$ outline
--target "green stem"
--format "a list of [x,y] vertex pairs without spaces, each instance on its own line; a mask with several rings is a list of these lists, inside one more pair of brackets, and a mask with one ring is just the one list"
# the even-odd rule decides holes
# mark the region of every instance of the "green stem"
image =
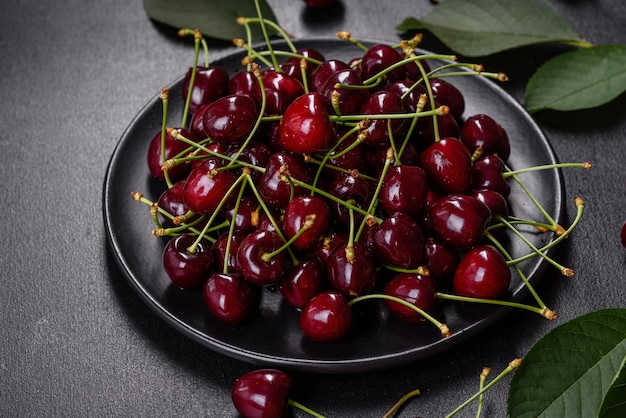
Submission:
[[181,127],[185,127],[187,122],[192,94],[193,89],[195,84],[195,80],[197,72],[198,61],[199,53],[200,41],[202,37],[199,31],[195,29],[194,34],[194,57],[191,75],[190,76],[189,84],[182,117]]
[[402,396],[394,406],[382,417],[385,418],[391,418],[408,400],[415,396],[420,395],[420,391],[419,389],[415,389],[415,390],[409,392]]
[[288,403],[288,404],[293,406],[317,418],[325,418],[324,416],[297,402],[289,398]]
[[256,10],[260,25],[267,47],[270,52],[274,68],[278,71],[280,68],[279,64],[273,51],[273,46],[271,41],[270,41],[265,19],[263,18],[259,0],[255,0],[255,4]]
[[469,398],[451,412],[450,414],[446,415],[446,418],[449,418],[455,415],[475,400],[475,399],[483,394],[499,381],[514,370],[520,365],[521,361],[520,359],[516,359],[511,361],[507,367],[497,376],[488,384],[485,386],[475,394]]
[[[161,160],[162,164],[165,163],[166,153],[166,148],[165,143],[167,132],[168,111],[169,97],[169,88],[163,88],[161,91],[160,97],[162,101],[162,113],[161,136]],[[168,170],[163,170],[164,178],[168,188],[173,188],[173,183],[169,176]]]
[[226,246],[223,263],[223,269],[222,274],[228,274],[229,263],[229,259],[231,255],[230,250],[231,250],[232,238],[234,233],[234,229],[236,224],[236,217],[240,207],[241,200],[247,184],[245,180],[241,182],[240,188],[234,208],[233,207],[232,221],[230,225],[228,233]]
[[[450,300],[460,302],[478,303],[495,305],[527,310],[538,314],[542,316],[546,317],[545,308],[541,308],[515,302],[491,299],[478,298],[468,297],[445,293],[437,292],[436,297],[443,300]],[[549,319],[555,319],[553,318],[546,318]]]
[[581,163],[559,163],[555,164],[539,165],[516,170],[512,171],[506,171],[502,173],[503,178],[507,179],[506,178],[520,174],[525,173],[557,168],[579,168],[590,169],[592,165],[588,162]]
[[478,407],[477,409],[476,418],[480,418],[482,411],[484,393],[483,389],[484,389],[486,380],[488,376],[490,373],[490,369],[485,367],[481,373],[480,376],[479,387],[479,391],[483,391],[483,392],[481,392],[478,398]]

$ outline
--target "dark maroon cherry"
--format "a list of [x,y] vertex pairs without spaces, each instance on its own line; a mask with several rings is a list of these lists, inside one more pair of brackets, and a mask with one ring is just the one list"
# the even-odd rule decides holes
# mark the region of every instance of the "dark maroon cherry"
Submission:
[[256,230],[259,222],[259,217],[262,210],[256,197],[248,195],[244,195],[239,203],[236,214],[235,213],[235,203],[229,204],[223,211],[225,218],[234,224],[234,232],[247,234]]
[[[437,315],[439,310],[439,304],[436,295],[436,284],[430,276],[412,273],[400,273],[390,280],[384,287],[383,293],[390,296],[396,297],[410,303],[430,315]],[[385,300],[385,304],[394,315],[407,322],[416,323],[426,322],[427,320],[423,315],[416,311],[395,301]]]
[[621,241],[623,246],[626,247],[626,222],[624,222],[622,226],[620,235]]
[[322,291],[327,287],[326,273],[322,264],[318,258],[314,257],[310,257],[301,261],[296,265],[287,268],[284,278],[279,281],[278,286],[280,292],[288,303],[296,308],[301,309],[316,295]]
[[506,198],[510,193],[510,186],[506,179],[503,176],[505,165],[502,159],[495,155],[485,155],[474,162],[472,169],[472,188],[477,189],[487,189],[495,191],[499,193]]
[[351,326],[352,318],[352,311],[345,296],[339,292],[333,291],[324,291],[313,297],[306,305],[299,316],[299,325],[304,335],[313,340],[321,342],[327,342],[336,341],[346,336]]
[[[196,69],[196,73],[193,87],[191,91],[191,96],[189,106],[189,112],[194,115],[200,106],[211,103],[216,100],[224,96],[228,93],[229,75],[223,68],[215,66],[204,67],[199,65]],[[189,68],[184,78],[182,90],[183,101],[187,100],[190,84],[192,72],[193,68]]]
[[[332,74],[321,89],[320,93],[331,99],[333,94],[337,94],[337,101],[336,105],[339,109],[339,113],[345,115],[358,113],[370,95],[369,90],[357,87],[363,85],[362,79],[356,70],[349,68],[340,70]],[[344,87],[336,88],[337,84],[353,86],[358,88],[348,88]]]
[[389,168],[383,182],[379,196],[379,200],[383,209],[388,215],[397,212],[403,212],[415,216],[418,214],[423,206],[428,190],[428,180],[424,171],[418,166],[397,165]]
[[469,191],[471,187],[471,174],[472,170],[471,159],[471,155],[465,146],[458,139],[451,137],[446,137],[428,147],[420,156],[420,165],[427,175],[429,185],[438,189],[445,193],[465,193]]
[[204,114],[211,104],[212,102],[200,106],[193,115],[189,123],[189,129],[199,140],[207,137],[206,133],[204,132],[203,119]]
[[256,231],[245,237],[240,244],[237,253],[237,261],[241,272],[245,278],[256,285],[263,286],[276,283],[283,275],[287,266],[286,258],[284,250],[275,254],[271,258],[265,259],[266,255],[274,252],[283,246],[284,242],[276,232],[264,231]]
[[214,142],[232,145],[238,145],[244,142],[252,132],[259,116],[258,108],[253,99],[245,95],[230,95],[219,99],[212,103],[205,111],[203,115],[203,125],[205,134]]
[[[364,147],[364,152],[365,166],[363,170],[364,174],[368,174],[373,177],[379,177],[387,158],[389,149],[388,145],[379,147]],[[408,141],[400,158],[400,164],[408,166],[415,166],[419,165],[419,155],[420,151],[414,141]],[[390,166],[396,165],[396,159],[392,155],[392,158]]]
[[316,68],[312,75],[311,83],[310,87],[312,91],[320,91],[332,74],[339,70],[344,69],[349,69],[350,67],[348,64],[340,60],[333,59],[331,60],[327,60],[322,62],[318,68]]
[[333,288],[347,296],[358,296],[369,292],[376,286],[377,270],[377,263],[376,258],[372,252],[364,245],[359,243],[354,243],[352,247],[348,244],[338,246],[329,256],[326,265],[328,278]]
[[[157,201],[159,208],[164,210],[175,217],[185,215],[189,210],[188,206],[184,203],[183,194],[185,179],[177,181],[172,187],[162,192]],[[164,216],[160,216],[160,220],[164,228],[174,226],[173,220]]]
[[458,88],[446,80],[439,78],[431,78],[429,81],[434,100],[440,104],[448,106],[451,114],[458,120],[461,118],[465,109],[465,103],[464,96]]
[[295,185],[291,187],[287,176],[309,184],[313,183],[313,176],[309,168],[305,163],[303,159],[289,152],[284,151],[275,153],[270,157],[266,167],[266,171],[261,178],[258,187],[260,193],[266,204],[279,208],[285,208],[292,197],[304,194],[309,191],[303,187]]
[[310,254],[321,260],[325,265],[327,261],[329,256],[335,248],[348,242],[348,238],[347,234],[348,233],[334,230],[332,232],[323,238],[319,245],[312,250]]
[[495,299],[501,297],[508,291],[511,280],[511,274],[510,269],[501,253],[495,247],[488,245],[481,245],[468,251],[461,260],[456,270],[453,281],[454,292],[458,295],[468,297],[488,299]]
[[[269,159],[273,153],[271,149],[264,143],[258,140],[251,140],[242,151],[240,147],[231,147],[224,153],[234,159],[236,155],[238,161],[244,162],[259,167],[265,167],[269,161]],[[251,176],[255,182],[259,180],[262,175],[262,172],[251,168]]]
[[[193,168],[186,180],[183,195],[185,204],[195,213],[211,215],[214,212],[225,197],[226,193],[236,180],[236,177],[231,171],[225,170],[216,171],[220,166],[218,162],[214,159],[206,159]],[[225,201],[231,201],[236,197],[234,192]]]
[[460,256],[458,252],[451,247],[432,237],[427,237],[425,245],[425,261],[424,266],[432,278],[437,282],[440,289],[446,289],[451,288],[452,278],[460,260]]
[[[354,175],[348,172],[342,172],[335,176],[332,181],[328,184],[327,189],[329,193],[345,202],[349,202],[360,209],[367,210],[375,191],[375,184],[369,180]],[[344,205],[335,201],[330,201],[330,207],[333,214],[336,226],[342,229],[347,229],[349,222],[349,209]],[[354,211],[355,221],[359,223],[363,220],[363,215]]]
[[237,379],[234,384],[231,393],[231,398],[234,406],[241,415],[246,418],[280,418],[285,417],[289,403],[289,397],[292,386],[292,380],[286,373],[273,369],[259,369],[245,374]]
[[[327,164],[347,170],[362,170],[364,163],[364,146],[357,146],[353,147],[348,151],[344,152],[344,150],[352,145],[357,138],[357,133],[355,132],[346,138],[331,151],[331,156],[327,163]],[[341,138],[346,132],[346,127],[337,126],[336,131],[337,139]],[[339,172],[337,170],[325,168],[325,174],[333,176]],[[340,153],[342,154],[337,157],[334,156]]]
[[[402,97],[404,106],[407,112],[417,112],[418,104],[421,95],[427,94],[425,87],[421,84],[414,86],[415,82],[407,79],[408,80],[396,80],[387,87],[388,90],[396,93]],[[427,106],[428,102],[426,102],[422,111],[431,107]]]
[[[308,86],[310,86],[313,72],[319,67],[319,64],[312,63],[310,59],[322,62],[326,61],[324,55],[316,49],[312,48],[304,48],[296,51],[296,53],[305,59],[305,66],[304,71]],[[295,78],[303,83],[301,63],[302,58],[295,57],[291,57],[281,64],[281,69],[287,74]]]
[[320,241],[329,231],[331,224],[331,212],[329,206],[324,199],[317,196],[305,195],[301,195],[296,197],[289,202],[285,210],[283,217],[283,230],[288,240],[296,235],[313,216],[313,223],[307,230],[301,233],[291,245],[296,249],[304,251],[312,248],[318,245]]
[[471,194],[490,208],[492,223],[499,223],[499,218],[508,219],[509,213],[509,206],[507,200],[499,193],[495,191],[487,189],[481,189],[477,190],[473,190]]
[[[164,250],[162,258],[164,269],[171,281],[177,286],[186,289],[192,289],[200,287],[204,280],[208,277],[211,265],[211,248],[206,240],[202,240],[198,243],[194,245],[196,237],[184,234],[173,238],[169,241]],[[188,251],[193,247],[193,252]]]
[[[190,147],[188,144],[175,138],[167,131],[165,135],[165,151],[163,156],[162,151],[161,130],[151,139],[148,147],[147,156],[147,163],[150,173],[156,178],[160,180],[165,180],[165,175],[161,168],[165,161],[175,157]],[[169,178],[173,181],[179,180],[185,177],[189,172],[190,166],[186,164],[179,164],[168,170]],[[190,130],[179,128],[175,130],[186,138],[196,142],[198,139]]]
[[[381,146],[388,146],[390,143],[390,135],[393,135],[394,139],[399,140],[401,137],[402,129],[405,124],[403,119],[372,119],[366,129],[367,135],[364,140],[365,145],[376,147]],[[374,93],[365,101],[360,110],[360,114],[367,115],[394,114],[406,113],[401,98],[397,93],[383,90]],[[391,127],[391,134],[388,128]]]
[[[365,80],[375,76],[382,71],[399,62],[403,59],[399,51],[389,45],[381,44],[370,47],[364,54],[360,63],[361,77]],[[385,74],[383,85],[387,84],[396,80],[405,79],[407,75],[406,67],[402,66]]]
[[202,295],[204,303],[208,310],[212,314],[219,320],[230,325],[234,325],[239,324],[253,317],[258,311],[260,299],[260,289],[237,273],[225,274],[212,273],[202,286]]
[[397,212],[387,217],[379,224],[372,227],[371,238],[373,251],[381,258],[383,263],[400,268],[411,269],[419,267],[424,262],[425,248],[425,241],[421,229],[415,220],[407,214],[402,212]]
[[228,95],[245,95],[253,99],[260,105],[259,98],[261,97],[259,81],[251,71],[240,71],[233,75],[229,81],[228,90]]
[[510,155],[510,143],[506,130],[491,117],[485,114],[476,114],[466,119],[462,126],[460,134],[460,139],[472,153],[479,147],[482,147],[482,151],[483,155],[495,154],[499,156],[502,160],[506,162]]
[[[246,235],[239,233],[235,233],[231,236],[230,243],[230,247],[228,244],[228,233],[224,233],[218,237],[216,241],[213,244],[211,249],[212,259],[215,271],[220,272],[224,272],[224,262],[228,262],[227,271],[229,273],[240,273],[239,266],[236,257],[239,247]],[[226,255],[227,248],[229,252],[228,259]]]
[[[305,93],[302,85],[300,81],[284,72],[271,70],[263,73],[263,81],[266,100],[265,115],[282,115],[290,104],[298,97]],[[257,100],[258,102],[262,101],[260,95]]]
[[491,214],[489,208],[482,202],[473,196],[454,194],[444,196],[435,202],[431,207],[429,212],[431,227],[439,239],[445,243],[457,249],[469,249],[479,244],[482,238],[485,229],[491,219]]
[[334,127],[329,118],[330,104],[329,99],[319,93],[315,92],[301,95],[290,104],[285,111],[280,123],[278,141],[280,148],[298,154],[310,154],[326,152],[336,143],[336,136]]
[[[458,138],[459,134],[459,126],[454,116],[450,113],[444,113],[446,114],[436,116],[437,120],[437,129],[439,133],[439,138],[444,138],[449,137]],[[436,142],[436,138],[433,120],[432,116],[426,116],[420,118],[418,122],[417,132],[420,140],[420,146],[422,149],[435,142]],[[429,104],[427,104],[424,110],[430,110],[431,108]],[[435,102],[435,108],[439,108],[439,104]]]

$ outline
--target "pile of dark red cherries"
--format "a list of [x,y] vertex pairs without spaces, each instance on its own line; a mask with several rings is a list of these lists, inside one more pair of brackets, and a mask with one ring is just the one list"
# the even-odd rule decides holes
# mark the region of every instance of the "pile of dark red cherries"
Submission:
[[[206,308],[216,319],[232,325],[255,319],[264,291],[280,292],[287,302],[300,312],[299,328],[310,339],[327,342],[347,337],[352,325],[351,306],[361,299],[380,298],[393,315],[410,322],[434,322],[445,337],[451,333],[441,319],[443,299],[495,300],[508,294],[512,268],[496,244],[498,235],[507,229],[501,221],[509,219],[509,185],[504,174],[511,147],[505,128],[487,114],[464,115],[464,96],[443,71],[430,67],[438,56],[417,55],[413,40],[394,46],[380,44],[359,49],[360,43],[347,39],[355,44],[355,59],[346,62],[328,57],[313,48],[257,51],[250,49],[240,71],[229,75],[221,66],[195,65],[186,74],[182,89],[190,117],[188,123],[156,133],[149,146],[147,160],[150,173],[167,186],[153,205],[154,235],[171,237],[163,252],[163,266],[172,282],[180,288],[201,292]],[[162,100],[168,100],[168,89],[163,89]]]

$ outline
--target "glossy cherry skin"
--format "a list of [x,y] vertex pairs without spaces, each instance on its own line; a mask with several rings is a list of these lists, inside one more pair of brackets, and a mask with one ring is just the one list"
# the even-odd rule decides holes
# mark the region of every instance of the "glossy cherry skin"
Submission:
[[296,197],[290,201],[285,210],[283,218],[283,230],[288,240],[294,237],[303,227],[308,220],[313,216],[313,224],[297,238],[291,245],[298,250],[305,251],[314,247],[319,244],[320,240],[328,233],[331,225],[331,212],[329,206],[325,200],[317,196],[305,195],[301,195]]
[[439,289],[447,289],[451,288],[452,280],[455,271],[460,261],[460,256],[458,251],[436,239],[432,237],[427,237],[425,244],[425,261],[424,266],[431,276],[437,283]]
[[[193,211],[197,213],[210,215],[216,210],[220,203],[225,197],[226,193],[236,180],[236,176],[229,170],[214,171],[221,166],[215,159],[207,159],[193,168],[186,180],[183,195],[185,204]],[[231,193],[227,201],[235,198],[235,193]]]
[[[240,245],[247,234],[235,233],[231,236],[230,242],[230,246],[228,246],[228,233],[225,233],[220,236],[217,239],[213,244],[211,250],[212,258],[215,272],[224,272],[224,263],[227,262],[228,266],[226,271],[229,273],[240,273],[239,265],[236,256]],[[227,258],[226,256],[227,246],[229,252]]]
[[334,230],[331,233],[324,237],[318,246],[311,250],[311,255],[316,257],[324,263],[324,266],[328,260],[330,254],[339,246],[347,243],[348,239],[348,235],[347,232]]
[[359,243],[353,243],[353,252],[351,253],[347,244],[339,246],[330,254],[326,263],[328,278],[333,288],[347,296],[358,296],[369,292],[376,286],[377,270],[377,263],[376,258],[372,252],[364,245]]
[[[285,208],[291,199],[291,188],[289,182],[284,176],[285,172],[291,177],[309,184],[313,183],[313,176],[309,168],[305,163],[303,159],[290,152],[285,151],[275,153],[269,158],[265,172],[261,178],[258,185],[259,192],[267,205],[279,208]],[[300,186],[294,185],[293,190],[295,197],[309,192],[308,190]]]
[[301,312],[299,319],[299,325],[304,335],[313,340],[321,342],[328,342],[340,340],[346,336],[350,329],[352,320],[352,311],[345,296],[337,291],[324,291],[313,297],[306,305]]
[[[188,206],[184,203],[183,194],[185,179],[177,181],[172,187],[162,192],[157,201],[159,208],[162,209],[175,217],[185,215],[189,210]],[[171,227],[175,225],[170,218],[160,215],[160,220],[163,227]]]
[[282,246],[284,242],[276,232],[264,231],[256,231],[245,237],[240,244],[237,253],[237,261],[241,272],[246,279],[257,285],[262,286],[273,284],[277,282],[283,275],[287,266],[285,252],[283,251],[276,254],[268,260],[263,259],[264,255],[274,252]]
[[[360,110],[360,114],[367,115],[394,114],[400,114],[405,112],[401,97],[396,93],[384,90],[375,92],[365,101]],[[388,119],[371,119],[369,125],[366,129],[367,135],[364,140],[364,144],[374,147],[387,146],[390,144],[390,135],[394,134],[394,138],[400,138],[404,121],[403,119],[391,119],[390,123]],[[391,134],[388,128],[391,127]]]
[[236,233],[248,234],[256,230],[259,222],[259,217],[262,210],[255,196],[244,195],[239,203],[236,214],[235,213],[235,203],[232,203],[222,210],[225,218],[235,225],[233,227]]
[[[161,130],[154,135],[149,144],[147,154],[147,163],[150,173],[156,178],[160,180],[165,180],[165,175],[161,168],[164,162],[175,157],[190,147],[184,142],[177,139],[168,132],[165,135],[165,150],[163,159],[161,144]],[[184,178],[189,172],[190,166],[186,164],[179,164],[168,170],[170,180],[175,181]],[[177,132],[181,134],[186,138],[196,142],[198,139],[190,130],[177,128]]]
[[[383,290],[384,294],[398,298],[410,303],[430,315],[434,315],[438,314],[439,306],[436,296],[436,291],[437,285],[431,277],[419,274],[411,273],[400,273],[391,279],[385,286]],[[426,322],[427,320],[423,315],[416,311],[395,301],[385,300],[385,304],[394,315],[407,322],[416,323]]]
[[348,64],[340,60],[333,59],[324,61],[313,71],[310,88],[314,91],[320,92],[325,84],[332,74],[341,69],[349,69],[350,67]]
[[[366,211],[375,191],[375,185],[370,181],[361,177],[355,176],[347,172],[337,174],[326,188],[329,193],[345,202],[350,201],[355,206]],[[349,209],[342,204],[331,200],[329,203],[337,228],[346,229],[349,224]],[[355,222],[361,222],[363,215],[354,211]]]
[[336,138],[334,127],[329,118],[331,107],[329,99],[319,93],[315,92],[301,95],[290,104],[285,111],[279,126],[278,144],[283,149],[298,154],[310,154],[327,152],[335,144]]
[[435,202],[431,207],[429,211],[431,226],[436,235],[440,240],[456,249],[469,249],[479,244],[482,238],[485,229],[491,219],[491,213],[488,207],[482,202],[473,196],[453,194],[444,196]]
[[424,262],[425,248],[425,241],[421,229],[415,220],[407,214],[402,212],[397,212],[387,217],[379,224],[372,227],[371,237],[372,247],[374,251],[381,259],[383,263],[400,268],[411,269],[419,267]]
[[[297,98],[305,93],[304,89],[300,81],[293,77],[283,72],[270,70],[263,73],[263,82],[266,99],[265,115],[282,115],[290,104]],[[260,104],[261,98],[260,96],[256,99]]]
[[463,123],[460,134],[460,139],[472,153],[479,145],[483,150],[483,155],[495,154],[499,156],[502,160],[506,162],[510,155],[510,144],[507,131],[490,116],[485,114],[477,114],[471,116]]
[[496,248],[489,245],[480,245],[468,251],[461,260],[456,270],[453,280],[453,285],[454,291],[457,295],[476,298],[491,299],[495,299],[501,297],[508,291],[511,280],[511,274],[510,269],[501,253]]
[[[360,67],[361,73],[361,77],[365,80],[375,76],[382,71],[395,64],[401,61],[403,58],[398,50],[386,44],[379,44],[371,47],[366,51],[362,57]],[[387,84],[396,80],[405,79],[407,75],[406,67],[402,66],[385,74],[384,77],[385,81],[383,85]]]
[[241,275],[236,273],[226,274],[212,273],[204,283],[202,287],[202,293],[203,301],[209,312],[219,320],[230,325],[234,325],[239,324],[253,317],[258,311],[260,299],[260,289],[248,281]]
[[626,248],[626,223],[625,221],[622,225],[620,236],[622,245]]
[[345,115],[358,113],[361,108],[370,95],[369,90],[361,88],[343,88],[345,87],[336,88],[337,84],[353,86],[362,86],[363,84],[361,77],[356,70],[349,68],[339,70],[332,74],[320,90],[320,93],[332,100],[332,96],[336,91],[337,97],[337,105],[339,109],[337,113]]
[[228,95],[245,95],[253,99],[260,105],[259,97],[261,97],[259,81],[253,73],[249,71],[239,71],[231,77],[228,87]]
[[[165,247],[162,258],[164,269],[170,279],[176,286],[186,289],[191,289],[198,288],[208,276],[211,266],[211,247],[206,240],[201,240],[198,244],[194,245],[196,238],[186,234],[172,238]],[[191,253],[187,249],[194,246],[195,252]]]
[[[316,60],[320,62],[325,62],[325,57],[321,52],[314,48],[304,48],[296,51],[296,54],[300,55],[305,58],[305,73],[308,87],[311,85],[311,80],[313,72],[319,67],[319,64],[315,64],[308,60],[306,58]],[[281,69],[287,74],[297,79],[301,82],[303,82],[302,76],[301,59],[302,58],[292,57],[286,60],[281,66]]]
[[[192,114],[196,113],[199,107],[205,104],[211,103],[216,100],[224,96],[228,93],[229,75],[223,68],[216,66],[205,67],[203,66],[197,66],[193,89],[191,92],[191,97],[189,105],[189,112]],[[189,68],[184,78],[182,90],[183,102],[187,99],[189,90],[191,77],[193,69]]]
[[418,166],[398,165],[389,168],[384,179],[379,196],[379,200],[384,211],[388,214],[392,214],[398,212],[403,212],[414,216],[419,213],[424,204],[428,189],[428,180],[425,171]]
[[473,189],[489,189],[497,192],[506,198],[509,196],[511,188],[508,182],[503,176],[505,165],[504,161],[499,157],[495,155],[486,155],[481,157],[472,164],[472,176],[471,180]]
[[230,145],[238,145],[244,142],[251,133],[256,123],[259,116],[258,108],[253,99],[245,95],[230,95],[219,99],[212,103],[203,113],[203,126],[205,134],[215,142]]
[[315,257],[310,257],[301,261],[295,266],[288,267],[284,277],[278,282],[278,289],[288,303],[298,309],[302,309],[314,296],[325,290],[328,284],[327,282],[325,269],[320,260]]
[[471,156],[468,150],[458,139],[451,137],[446,137],[428,147],[420,156],[420,165],[427,175],[429,185],[436,188],[445,193],[466,193],[471,189],[472,173]]
[[259,369],[245,374],[237,379],[234,384],[231,393],[231,398],[234,406],[241,415],[246,418],[280,418],[285,416],[288,408],[289,395],[292,387],[292,379],[285,373],[281,371],[273,369]]
[[491,223],[496,223],[500,222],[499,218],[508,219],[509,215],[509,206],[507,200],[499,193],[495,191],[487,189],[480,189],[478,190],[473,190],[471,195],[475,197],[489,207],[491,214]]
[[461,118],[465,109],[465,103],[464,96],[458,88],[446,80],[438,78],[431,78],[429,81],[434,100],[440,104],[448,106],[452,116],[458,120]]

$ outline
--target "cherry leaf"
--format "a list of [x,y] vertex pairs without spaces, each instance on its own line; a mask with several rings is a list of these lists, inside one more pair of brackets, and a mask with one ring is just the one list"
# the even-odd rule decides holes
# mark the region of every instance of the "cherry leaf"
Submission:
[[613,99],[626,91],[626,45],[601,45],[560,54],[543,64],[530,79],[527,85],[524,102],[524,106],[531,112],[549,108],[564,111],[596,107]]
[[620,373],[613,382],[605,397],[598,416],[600,418],[623,418],[626,413],[626,357],[622,364]]
[[[229,41],[235,38],[247,39],[244,27],[236,22],[238,17],[257,17],[257,12],[254,1],[248,0],[144,0],[144,8],[151,19],[175,28],[199,29],[205,37]],[[263,0],[258,0],[264,18],[276,22],[276,18],[268,4]],[[254,24],[251,28],[254,40],[260,40],[262,33],[258,25]]]
[[[559,326],[537,341],[526,355],[511,381],[508,396],[508,414],[511,418],[526,417],[597,417],[606,395],[607,409],[611,406],[620,406],[614,396],[623,393],[624,388],[619,386],[619,381],[623,383],[624,363],[626,356],[626,309],[604,309],[584,315]],[[623,408],[620,416],[624,416]]]
[[434,7],[431,13],[422,19],[411,17],[407,18],[396,27],[399,31],[428,30],[451,49],[459,54],[471,57],[482,56],[526,45],[550,42],[581,42],[580,37],[570,24],[563,18],[544,0],[447,0]]

